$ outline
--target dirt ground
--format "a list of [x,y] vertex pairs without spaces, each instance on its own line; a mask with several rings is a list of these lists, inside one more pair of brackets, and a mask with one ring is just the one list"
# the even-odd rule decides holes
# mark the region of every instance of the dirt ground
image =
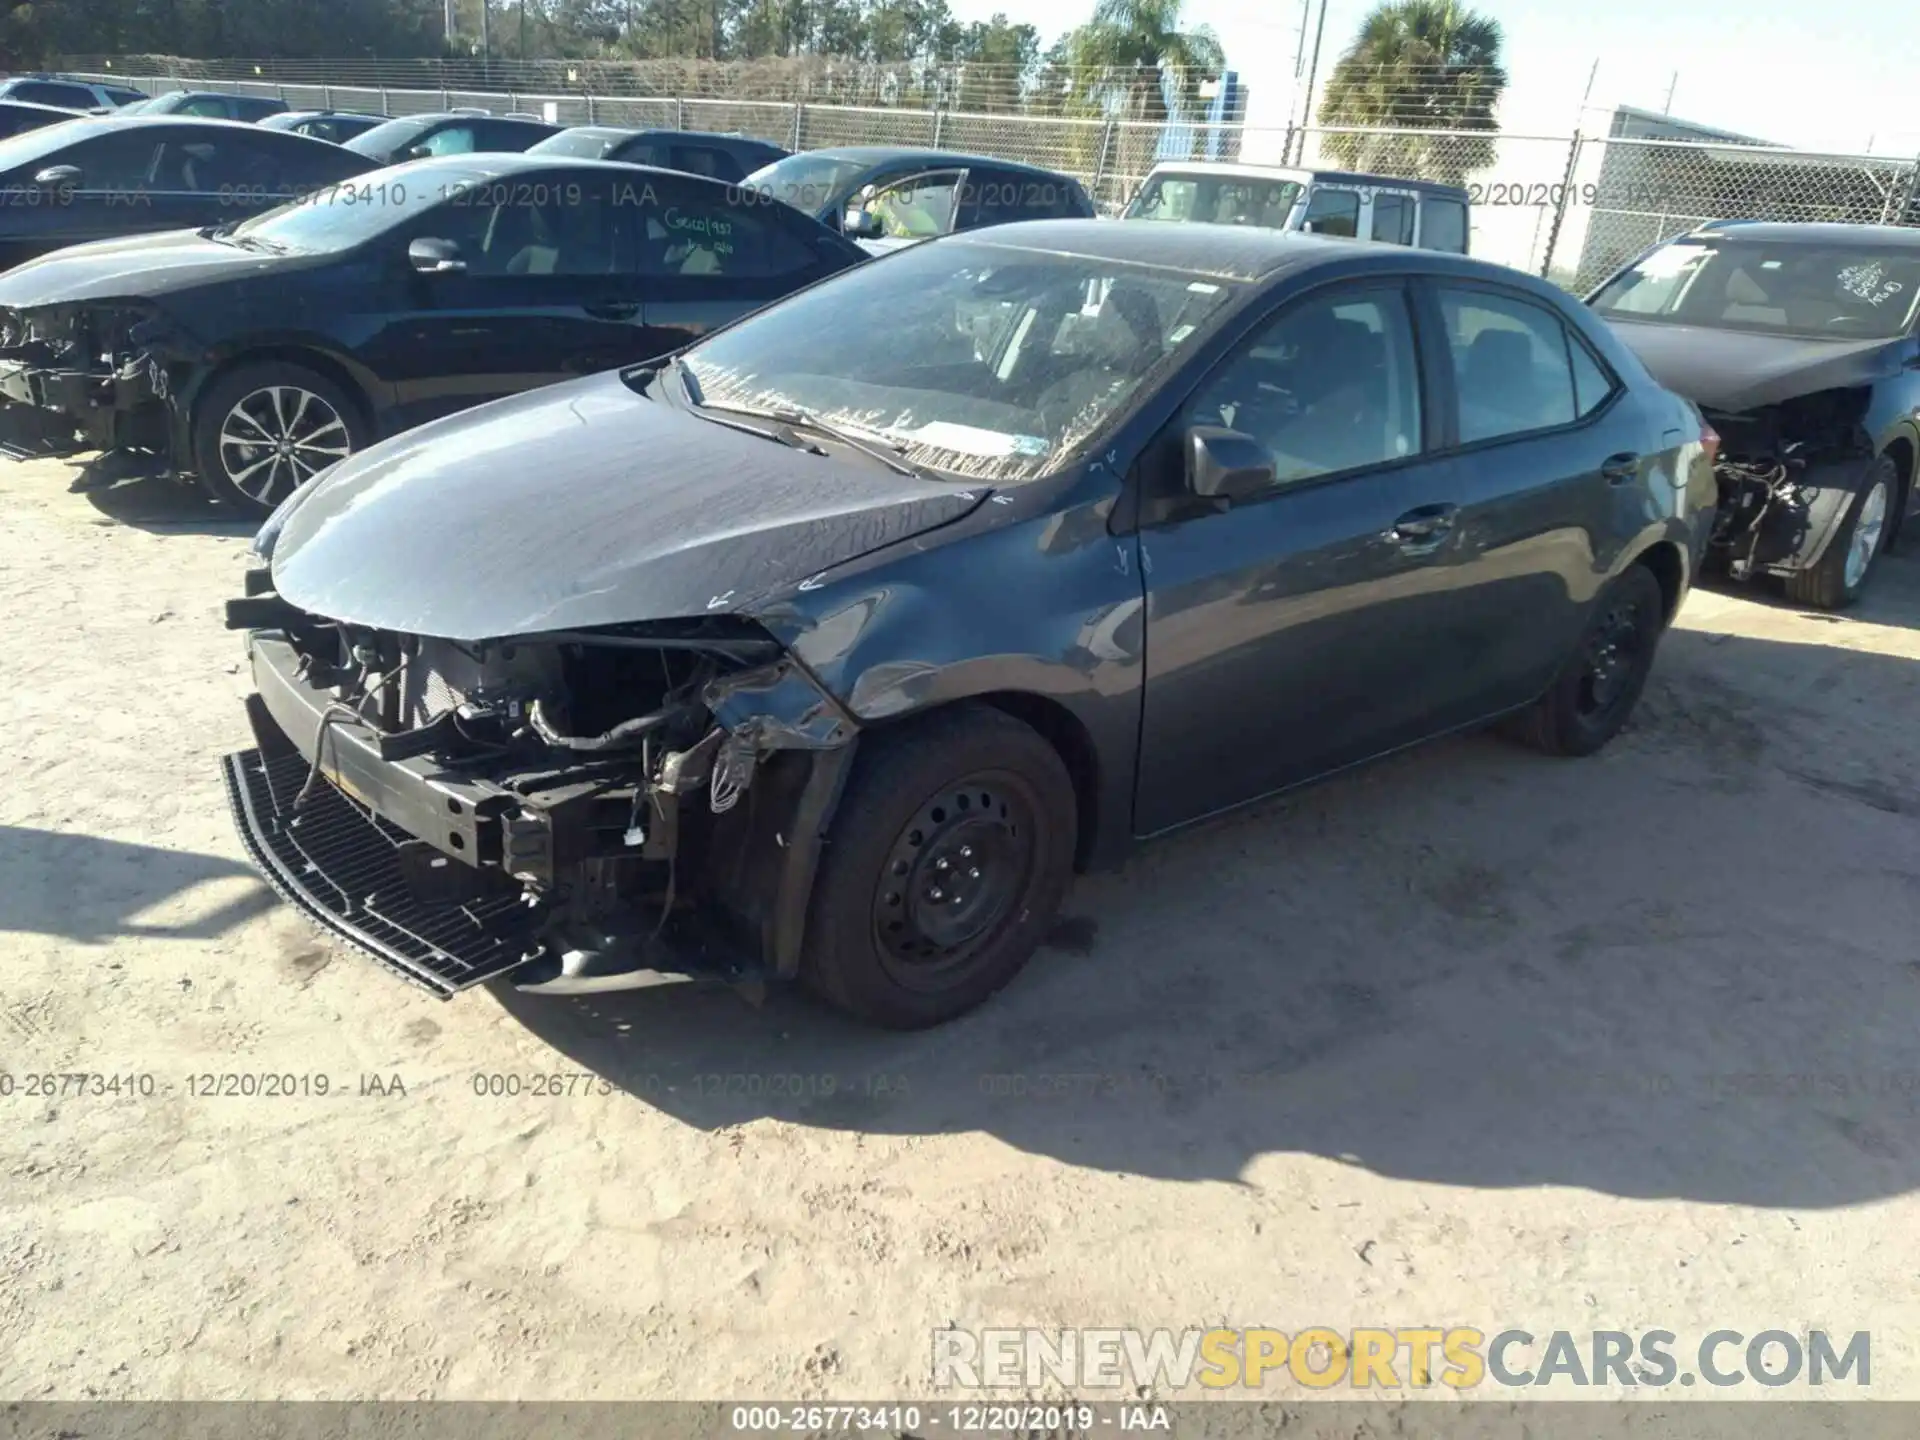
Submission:
[[[934,1034],[866,1033],[793,993],[762,1004],[687,986],[581,1002],[476,992],[443,1005],[315,933],[252,878],[229,823],[215,757],[245,743],[239,639],[220,628],[246,539],[188,493],[153,481],[72,494],[64,464],[0,465],[0,954],[0,1310],[0,1397],[847,1398],[925,1396],[934,1326],[1473,1325],[1486,1329],[1871,1330],[1874,1397],[1920,1397],[1920,585],[1920,557],[1892,558],[1859,611],[1828,618],[1743,594],[1692,597],[1631,731],[1599,759],[1555,763],[1482,736],[1442,743],[1144,851],[1121,872],[1081,881],[1055,944],[989,1008]],[[327,1096],[209,1098],[200,1075],[268,1072],[327,1077]],[[23,1089],[41,1071],[133,1076],[132,1095],[32,1097]],[[552,1072],[583,1077],[559,1098],[479,1092]]]

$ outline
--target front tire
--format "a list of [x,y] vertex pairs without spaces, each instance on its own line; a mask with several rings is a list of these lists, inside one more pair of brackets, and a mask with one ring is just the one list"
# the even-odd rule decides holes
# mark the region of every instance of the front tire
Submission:
[[194,462],[201,484],[217,501],[242,513],[264,517],[310,476],[365,446],[371,438],[360,404],[337,383],[314,370],[285,361],[244,363],[216,380],[199,399],[193,425]]
[[801,973],[806,983],[832,1005],[870,1023],[893,1029],[920,1029],[955,1018],[985,1001],[1020,972],[1052,924],[1071,878],[1077,826],[1075,791],[1061,758],[1036,730],[989,706],[967,703],[868,737],[842,798],[815,883]]
[[1645,686],[1666,621],[1666,599],[1660,584],[1649,568],[1635,563],[1620,575],[1600,594],[1577,649],[1551,688],[1529,709],[1514,717],[1509,728],[1515,738],[1548,755],[1571,757],[1591,755],[1605,746],[1624,726]]
[[1881,550],[1899,485],[1898,469],[1891,455],[1878,457],[1859,493],[1853,499],[1846,519],[1815,566],[1789,574],[1784,581],[1785,594],[1793,603],[1824,610],[1837,610],[1852,605],[1863,591],[1870,569]]

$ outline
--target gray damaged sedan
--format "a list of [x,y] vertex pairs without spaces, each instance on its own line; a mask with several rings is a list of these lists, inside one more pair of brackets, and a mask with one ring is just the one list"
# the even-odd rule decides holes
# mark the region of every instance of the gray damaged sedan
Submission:
[[266,876],[315,920],[441,996],[498,976],[526,991],[575,994],[687,978],[799,978],[845,1010],[888,1027],[928,1026],[965,1012],[1012,979],[1050,930],[1074,870],[1116,860],[1132,843],[1441,733],[1495,721],[1549,753],[1584,755],[1607,743],[1629,715],[1712,527],[1714,435],[1691,404],[1661,389],[1598,318],[1545,283],[1467,258],[1235,228],[1052,221],[939,240],[823,281],[658,363],[537,390],[405,433],[350,457],[299,490],[268,520],[228,624],[247,631],[256,747],[225,761],[238,826]]

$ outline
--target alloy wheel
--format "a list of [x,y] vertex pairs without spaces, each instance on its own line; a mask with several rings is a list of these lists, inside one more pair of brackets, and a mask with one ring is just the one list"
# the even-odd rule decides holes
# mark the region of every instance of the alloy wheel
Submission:
[[1843,572],[1845,586],[1850,592],[1860,586],[1877,551],[1885,525],[1888,496],[1887,481],[1881,479],[1876,481],[1863,499],[1850,539]]
[[336,408],[321,396],[297,386],[274,385],[251,392],[235,403],[222,422],[218,440],[220,459],[228,481],[243,495],[263,505],[273,506],[308,478],[351,453],[351,440],[345,421]]

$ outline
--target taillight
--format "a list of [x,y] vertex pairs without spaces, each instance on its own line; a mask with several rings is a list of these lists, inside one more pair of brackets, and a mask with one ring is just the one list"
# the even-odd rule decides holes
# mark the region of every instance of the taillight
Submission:
[[1716,461],[1721,441],[1719,433],[1703,419],[1701,425],[1699,440],[1710,466]]

